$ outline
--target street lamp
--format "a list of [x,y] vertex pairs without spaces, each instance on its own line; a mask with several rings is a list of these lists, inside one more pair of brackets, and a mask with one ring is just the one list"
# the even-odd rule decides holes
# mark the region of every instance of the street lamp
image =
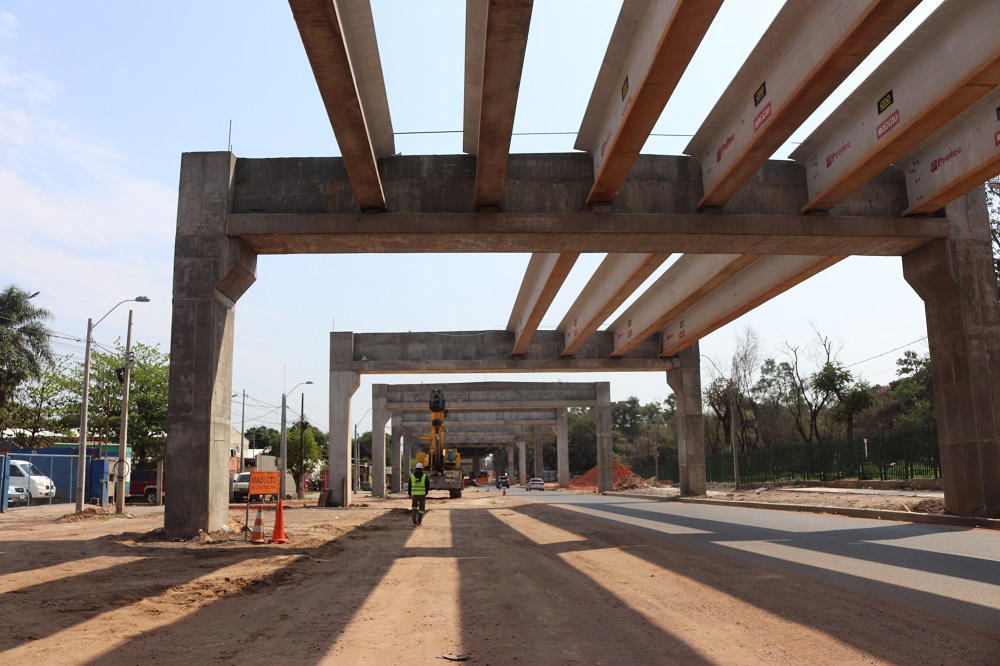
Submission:
[[309,385],[314,384],[310,379],[309,381],[301,382],[292,387],[292,389],[282,394],[281,415],[280,450],[281,473],[280,482],[280,496],[283,500],[286,495],[286,487],[285,478],[287,471],[287,444],[286,421],[286,415],[287,395],[300,385]]
[[127,302],[150,302],[149,298],[145,296],[138,296],[132,299],[126,299],[116,304],[94,324],[92,318],[88,318],[87,337],[86,336],[81,421],[79,439],[76,508],[77,513],[82,511],[85,503],[86,453],[88,422],[90,369],[90,354],[93,329],[99,324],[119,306]]

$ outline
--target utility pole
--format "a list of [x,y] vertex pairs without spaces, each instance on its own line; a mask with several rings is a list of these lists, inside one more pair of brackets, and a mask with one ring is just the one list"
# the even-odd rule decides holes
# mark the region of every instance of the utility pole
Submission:
[[245,452],[244,450],[245,434],[245,409],[246,391],[244,388],[243,393],[243,398],[241,418],[241,432],[240,461],[238,471],[243,473],[244,469]]
[[132,353],[131,349],[132,341],[133,310],[129,309],[127,339],[125,352],[123,386],[123,394],[121,412],[121,418],[120,439],[118,453],[118,462],[115,476],[116,480],[115,490],[116,512],[120,514],[124,512],[125,494],[126,454],[128,424],[130,381],[130,370],[132,362]]

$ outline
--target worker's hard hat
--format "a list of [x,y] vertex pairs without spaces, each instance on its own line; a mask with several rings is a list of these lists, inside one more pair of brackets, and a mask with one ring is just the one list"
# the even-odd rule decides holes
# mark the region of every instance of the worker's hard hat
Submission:
[[423,467],[422,463],[418,463],[415,465],[415,469],[423,469]]

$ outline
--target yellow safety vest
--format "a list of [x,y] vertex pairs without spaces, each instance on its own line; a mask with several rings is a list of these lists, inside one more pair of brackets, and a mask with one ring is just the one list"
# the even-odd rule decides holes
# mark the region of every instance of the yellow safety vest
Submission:
[[410,479],[410,487],[411,495],[416,496],[427,495],[428,491],[428,476],[425,472],[418,481],[415,475],[411,474]]

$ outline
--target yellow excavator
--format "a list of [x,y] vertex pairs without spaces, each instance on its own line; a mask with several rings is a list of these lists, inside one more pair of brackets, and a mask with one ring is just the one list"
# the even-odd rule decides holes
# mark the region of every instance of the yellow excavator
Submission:
[[436,387],[430,391],[429,410],[431,417],[430,435],[420,438],[429,442],[428,452],[417,452],[416,461],[422,464],[425,471],[429,476],[429,490],[448,490],[451,498],[460,498],[464,487],[460,456],[456,448],[445,448],[444,433],[444,420],[447,415],[446,402],[442,389]]

